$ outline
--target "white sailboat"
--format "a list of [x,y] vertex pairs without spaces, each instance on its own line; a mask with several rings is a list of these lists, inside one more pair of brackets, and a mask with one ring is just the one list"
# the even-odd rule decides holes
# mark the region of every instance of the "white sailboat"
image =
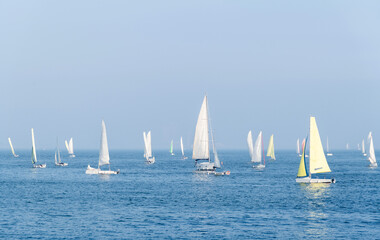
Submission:
[[370,131],[369,138],[369,155],[368,159],[370,163],[370,167],[377,167],[377,164],[375,154],[373,143],[373,139],[372,134]]
[[251,157],[251,162],[255,163],[259,163],[258,165],[254,165],[253,168],[261,169],[265,168],[265,157],[263,147],[262,134],[261,130],[255,142],[255,144],[252,148],[252,135],[251,131],[249,131],[247,140],[250,153]]
[[182,158],[180,159],[184,160],[188,158],[188,157],[185,156],[184,151],[183,140],[181,135],[180,142],[181,150],[182,154]]
[[267,151],[267,155],[266,156],[271,158],[272,160],[276,160],[274,148],[274,135],[272,134],[270,138]]
[[[229,175],[230,173],[229,171],[223,172],[216,172],[216,168],[221,168],[221,166],[216,150],[213,138],[213,135],[211,125],[211,120],[210,123],[210,132],[209,130],[209,121],[207,101],[207,95],[204,98],[198,118],[195,132],[193,148],[193,154],[191,158],[195,160],[196,168],[196,172],[206,173],[210,174],[221,175]],[[214,162],[211,162],[210,156],[209,145],[209,133],[210,133],[213,150]]]
[[174,156],[175,155],[173,151],[173,140],[171,140],[170,151],[171,155]]
[[31,130],[32,138],[32,154],[31,158],[33,166],[33,168],[46,168],[46,163],[44,164],[37,164],[37,157],[35,144],[34,133],[33,127]]
[[57,141],[57,145],[55,153],[55,165],[58,166],[68,166],[68,163],[61,162],[60,149],[59,151],[58,138]]
[[297,153],[300,158],[301,155],[300,150],[300,146],[299,137],[297,140]]
[[306,143],[303,150],[298,172],[296,182],[301,183],[334,183],[336,179],[322,179],[312,178],[312,174],[319,173],[324,173],[331,172],[324,153],[319,133],[315,119],[315,117],[310,117],[310,143],[308,167],[307,167],[305,154],[306,150]]
[[[110,160],[108,146],[107,136],[106,131],[106,127],[104,121],[102,120],[101,140],[100,143],[99,157],[98,168],[92,168],[89,164],[86,171],[86,174],[101,174],[106,175],[115,174],[119,174],[120,170],[115,171],[111,171],[110,168]],[[109,166],[109,170],[101,170],[100,166],[104,166],[102,165],[107,165]]]
[[367,154],[365,150],[365,143],[363,138],[362,143],[362,152],[363,156],[367,156]]
[[15,154],[15,153],[11,140],[9,136],[8,140],[11,148],[12,153],[15,158],[19,157],[19,155]]
[[152,154],[151,134],[151,131],[149,131],[147,135],[144,131],[143,133],[144,141],[144,147],[145,145],[144,151],[144,155],[148,164],[152,164],[155,163],[155,158]]
[[333,154],[329,152],[329,143],[328,138],[327,136],[326,149],[326,155],[329,156],[333,156]]
[[70,138],[69,142],[68,143],[66,139],[65,141],[65,145],[67,150],[70,157],[75,157],[75,156],[73,148],[73,138]]

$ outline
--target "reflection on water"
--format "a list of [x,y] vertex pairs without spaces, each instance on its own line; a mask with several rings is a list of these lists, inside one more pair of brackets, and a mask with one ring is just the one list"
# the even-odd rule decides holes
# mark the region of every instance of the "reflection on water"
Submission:
[[330,195],[330,188],[331,184],[321,183],[312,183],[308,184],[304,183],[300,183],[300,187],[304,195],[307,202],[306,209],[305,209],[309,216],[306,216],[307,224],[304,229],[304,233],[306,238],[320,238],[324,239],[328,238],[331,230],[330,227],[329,216],[326,210],[326,199],[328,199]]
[[101,180],[105,181],[109,181],[110,179],[110,175],[106,174],[99,174]]

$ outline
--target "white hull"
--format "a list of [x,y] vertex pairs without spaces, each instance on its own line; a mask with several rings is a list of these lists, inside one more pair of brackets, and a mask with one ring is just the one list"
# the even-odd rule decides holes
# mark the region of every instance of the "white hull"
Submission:
[[176,154],[172,153],[170,154],[173,156]]
[[86,174],[99,174],[106,175],[119,174],[120,172],[120,170],[116,171],[107,170],[103,170],[90,167],[90,165],[88,165],[86,172]]
[[325,155],[329,156],[333,156],[333,154],[332,153],[328,153]]
[[185,160],[189,158],[184,156],[181,158],[181,160]]
[[377,163],[371,163],[369,166],[369,167],[374,168],[374,167],[378,167]]
[[306,177],[302,178],[296,178],[296,182],[299,183],[335,183],[335,179],[313,179],[309,177]]
[[363,156],[367,156],[366,152],[365,154],[364,152]]
[[68,163],[55,163],[56,166],[68,166]]
[[16,158],[20,156],[18,155],[12,155]]
[[151,158],[150,158],[146,160],[146,163],[149,164],[154,164],[155,162],[155,157]]
[[206,172],[210,171],[213,172],[215,171],[215,168],[214,163],[208,162],[200,162],[202,163],[197,162],[196,165],[196,171],[203,172],[201,171]]
[[75,154],[71,154],[68,156],[72,158],[76,157]]
[[33,164],[33,168],[46,168],[46,164]]
[[264,169],[265,167],[265,165],[261,164],[257,165],[254,165],[253,168],[258,169]]
[[197,171],[196,169],[195,173],[203,174],[212,175],[219,176],[230,175],[230,171],[220,172],[216,172],[215,170],[213,171]]

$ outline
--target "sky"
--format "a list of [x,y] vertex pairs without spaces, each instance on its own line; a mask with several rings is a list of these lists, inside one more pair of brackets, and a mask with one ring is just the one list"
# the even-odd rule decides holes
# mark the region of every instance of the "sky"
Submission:
[[198,115],[204,95],[208,96],[210,116],[218,149],[247,149],[246,137],[250,129],[255,137],[262,130],[266,146],[270,135],[274,133],[275,148],[295,150],[296,139],[307,136],[310,115],[315,116],[323,143],[328,135],[331,149],[343,149],[348,142],[353,149],[372,130],[376,149],[380,145],[380,114],[378,110],[380,82],[380,1],[222,1],[218,0],[164,1],[85,1],[8,1],[0,0],[0,127],[0,149],[9,148],[7,138],[11,136],[15,149],[31,149],[30,128],[34,127],[37,149],[54,149],[58,137],[63,148],[65,139],[74,137],[74,149],[99,149],[102,118],[106,121],[109,149],[143,149],[142,131],[152,130],[152,149],[169,149],[170,141],[174,139],[174,148],[179,149],[179,136],[183,136],[185,148],[191,149]]

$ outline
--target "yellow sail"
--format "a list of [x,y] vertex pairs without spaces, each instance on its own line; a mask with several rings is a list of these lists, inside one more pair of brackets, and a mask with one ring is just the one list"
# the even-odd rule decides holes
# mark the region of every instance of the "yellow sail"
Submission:
[[313,173],[320,173],[331,172],[324,153],[323,148],[320,137],[316,122],[315,117],[310,117],[310,151],[309,155],[310,165],[310,172]]
[[267,151],[267,155],[265,156],[270,157],[271,157],[271,159],[275,160],[274,146],[273,139],[273,133],[270,138]]
[[300,163],[298,172],[297,177],[306,177],[308,175],[305,162],[305,149],[307,149],[303,147],[303,149]]

